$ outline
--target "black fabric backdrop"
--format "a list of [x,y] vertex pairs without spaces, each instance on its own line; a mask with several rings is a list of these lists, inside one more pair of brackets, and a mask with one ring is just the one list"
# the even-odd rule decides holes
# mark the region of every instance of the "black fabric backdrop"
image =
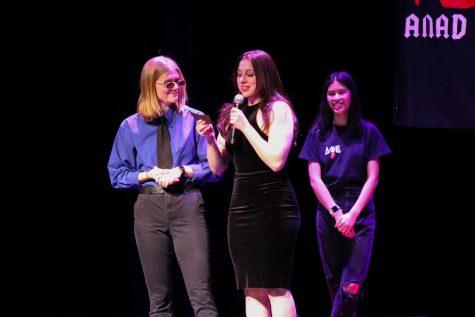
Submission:
[[[275,59],[288,94],[294,103],[301,127],[296,153],[300,148],[317,111],[321,86],[328,73],[344,69],[353,75],[361,91],[365,116],[379,127],[394,152],[382,160],[380,182],[375,198],[377,206],[377,232],[374,255],[364,299],[360,307],[363,316],[393,316],[440,315],[444,306],[453,310],[468,303],[453,300],[464,296],[458,290],[470,267],[465,259],[470,248],[470,187],[473,159],[470,148],[473,143],[474,130],[405,128],[392,125],[396,58],[396,2],[347,2],[310,4],[300,1],[279,5],[273,2],[186,1],[100,1],[63,2],[45,1],[33,5],[32,25],[32,92],[35,107],[34,138],[35,193],[37,264],[37,292],[34,300],[38,316],[146,316],[147,296],[133,235],[132,206],[137,193],[115,191],[110,187],[106,166],[113,139],[121,121],[134,112],[139,92],[139,77],[142,66],[150,57],[163,53],[175,58],[181,66],[189,84],[190,105],[216,117],[216,111],[223,102],[232,100],[235,93],[230,82],[232,68],[238,55],[244,51],[257,48],[268,51]],[[302,209],[302,226],[297,245],[292,289],[300,316],[326,316],[329,302],[315,241],[314,198],[308,183],[306,164],[293,153],[289,162],[292,178]],[[211,237],[214,286],[218,307],[222,316],[243,316],[243,296],[235,290],[233,271],[227,250],[226,221],[232,175],[231,170],[222,183],[210,185],[204,189]],[[190,309],[177,271],[177,316],[190,316]]]

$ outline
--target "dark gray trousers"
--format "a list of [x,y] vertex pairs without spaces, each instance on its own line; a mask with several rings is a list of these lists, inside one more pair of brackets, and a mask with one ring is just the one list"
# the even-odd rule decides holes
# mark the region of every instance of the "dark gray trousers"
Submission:
[[156,317],[173,316],[172,301],[173,294],[172,275],[173,252],[175,254],[182,273],[188,295],[196,316],[218,316],[216,306],[211,292],[209,262],[209,249],[208,232],[204,214],[204,203],[199,189],[179,194],[158,193],[154,194],[139,194],[134,207],[134,229],[136,241],[148,291],[150,304],[150,317]]

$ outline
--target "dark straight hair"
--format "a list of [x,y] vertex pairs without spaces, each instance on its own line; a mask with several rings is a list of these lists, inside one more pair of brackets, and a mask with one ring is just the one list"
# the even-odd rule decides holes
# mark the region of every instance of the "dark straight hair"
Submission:
[[360,96],[356,84],[350,74],[344,71],[332,73],[327,77],[323,86],[319,109],[318,113],[311,130],[318,135],[320,139],[324,139],[331,130],[333,125],[334,118],[334,114],[329,105],[327,99],[327,94],[329,86],[336,81],[345,86],[350,91],[351,105],[350,104],[347,126],[349,129],[352,136],[357,135],[361,133],[362,129],[362,108]]

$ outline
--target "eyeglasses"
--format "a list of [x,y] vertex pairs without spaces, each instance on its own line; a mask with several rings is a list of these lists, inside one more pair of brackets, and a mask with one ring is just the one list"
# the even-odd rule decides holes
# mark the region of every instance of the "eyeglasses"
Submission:
[[176,82],[174,81],[168,81],[163,84],[158,82],[156,82],[156,83],[165,87],[168,89],[174,89],[176,87],[181,87],[185,85],[186,83],[186,81],[185,80],[181,80]]

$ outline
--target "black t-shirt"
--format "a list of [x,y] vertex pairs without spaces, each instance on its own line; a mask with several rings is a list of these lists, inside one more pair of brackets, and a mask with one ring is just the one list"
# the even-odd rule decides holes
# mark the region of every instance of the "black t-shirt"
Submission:
[[367,178],[367,162],[386,154],[390,153],[391,151],[377,127],[368,121],[362,121],[362,133],[352,137],[348,128],[344,127],[333,126],[330,132],[320,141],[316,131],[310,131],[307,137],[299,156],[301,158],[310,161],[318,162],[321,166],[322,180],[330,191],[335,190],[361,190]]

